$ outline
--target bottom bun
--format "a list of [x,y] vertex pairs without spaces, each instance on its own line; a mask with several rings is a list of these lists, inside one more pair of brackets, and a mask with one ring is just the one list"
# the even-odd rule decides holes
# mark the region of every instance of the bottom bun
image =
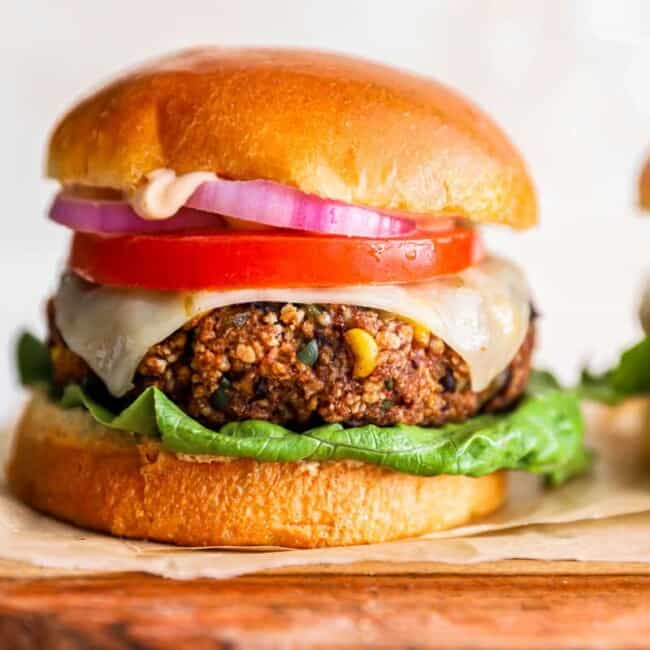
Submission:
[[14,494],[32,507],[78,525],[124,537],[155,540],[182,545],[267,545],[305,548],[383,542],[455,527],[496,510],[505,500],[506,478],[500,472],[479,478],[459,476],[419,477],[351,461],[286,463],[210,457],[186,457],[164,451],[157,442],[139,440],[99,425],[82,409],[64,410],[37,393],[19,423],[8,471],[10,487]]
[[589,442],[606,457],[611,460],[627,461],[650,468],[650,398],[643,396],[629,398],[617,405],[612,406],[591,402],[584,402],[582,406],[588,434]]

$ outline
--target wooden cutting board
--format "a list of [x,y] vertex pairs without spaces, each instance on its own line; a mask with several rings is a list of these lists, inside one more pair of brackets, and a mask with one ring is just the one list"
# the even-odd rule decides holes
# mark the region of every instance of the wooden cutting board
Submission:
[[638,564],[513,561],[462,567],[430,564],[366,564],[344,567],[316,567],[223,580],[174,581],[141,574],[39,578],[26,576],[0,579],[0,648],[14,650],[141,649],[276,648],[358,648],[365,647],[404,648],[583,648],[645,648],[650,646],[650,565]]

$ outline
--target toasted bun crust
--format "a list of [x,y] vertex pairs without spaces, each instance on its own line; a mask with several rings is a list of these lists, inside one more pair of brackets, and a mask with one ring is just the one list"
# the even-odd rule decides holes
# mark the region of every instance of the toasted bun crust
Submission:
[[639,201],[640,207],[646,210],[650,210],[650,158],[644,166],[639,181]]
[[328,53],[296,50],[202,48],[171,55],[126,75],[91,95],[65,116],[50,139],[48,174],[63,183],[131,190],[153,169],[168,168],[180,173],[204,170],[229,179],[269,179],[324,197],[363,205],[433,215],[459,215],[478,222],[503,223],[520,229],[536,223],[536,201],[533,186],[521,157],[498,126],[466,99],[432,80],[359,59]]
[[99,425],[80,409],[65,411],[37,394],[19,424],[8,471],[10,489],[23,501],[37,509],[78,525],[125,537],[157,540],[183,545],[277,545],[291,547],[314,547],[382,542],[454,527],[496,510],[504,501],[506,485],[502,473],[476,479],[462,476],[416,477],[360,463],[263,463],[247,459],[216,459],[212,462],[180,458],[162,450],[157,443],[136,443],[130,436],[120,435]]

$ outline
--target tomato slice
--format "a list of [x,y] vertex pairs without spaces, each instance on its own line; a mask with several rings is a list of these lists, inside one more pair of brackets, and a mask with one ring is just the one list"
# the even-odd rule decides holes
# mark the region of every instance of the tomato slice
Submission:
[[421,233],[405,238],[371,239],[316,235],[290,231],[236,232],[140,235],[104,235],[76,232],[73,239],[69,267],[84,278],[99,284],[165,290],[185,290],[275,287],[309,287],[383,283],[402,283],[422,281],[439,275],[457,272],[477,262],[482,255],[481,237],[476,230],[464,227],[453,227],[445,231]]

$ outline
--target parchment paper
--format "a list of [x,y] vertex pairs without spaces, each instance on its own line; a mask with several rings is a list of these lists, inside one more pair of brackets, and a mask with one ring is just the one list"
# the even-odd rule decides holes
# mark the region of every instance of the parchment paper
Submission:
[[586,560],[629,562],[650,562],[650,473],[638,461],[638,431],[623,427],[619,431],[608,422],[607,432],[597,425],[602,419],[597,413],[592,415],[591,438],[601,455],[592,474],[570,482],[559,488],[546,490],[536,478],[526,474],[512,474],[509,479],[511,496],[507,506],[493,516],[473,525],[416,539],[369,546],[306,550],[238,548],[188,549],[153,543],[122,540],[72,527],[36,513],[12,498],[4,485],[0,485],[0,575],[40,575],[34,566],[43,567],[43,575],[74,570],[105,572],[142,571],[173,578],[186,579],[198,577],[224,578],[270,569],[328,564],[338,565],[356,562],[441,562],[467,564],[507,559]]

